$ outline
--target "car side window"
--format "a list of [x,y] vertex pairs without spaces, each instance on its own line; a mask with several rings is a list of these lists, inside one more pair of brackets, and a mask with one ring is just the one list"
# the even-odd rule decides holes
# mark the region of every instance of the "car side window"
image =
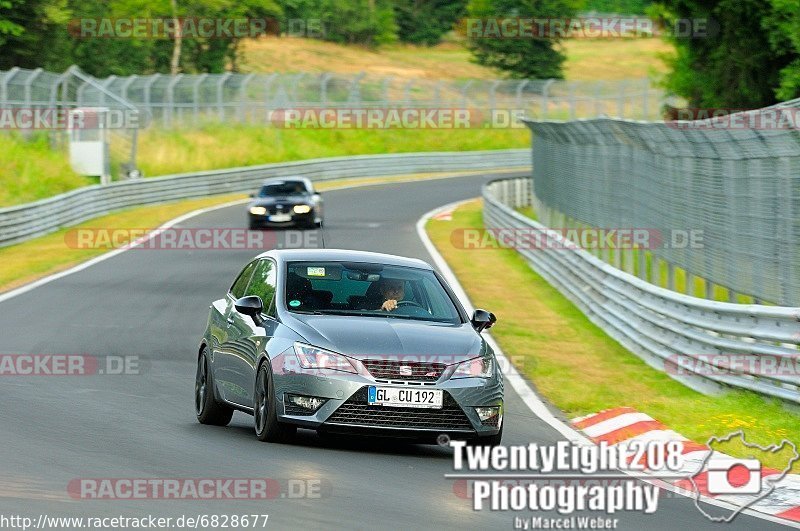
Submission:
[[251,281],[245,292],[247,296],[257,295],[262,299],[263,305],[268,315],[273,315],[273,310],[274,306],[273,301],[276,288],[276,267],[274,262],[269,259],[263,259],[258,262]]
[[236,299],[243,297],[246,289],[251,278],[254,269],[257,263],[256,261],[255,261],[248,264],[242,271],[232,286],[230,290],[231,295]]

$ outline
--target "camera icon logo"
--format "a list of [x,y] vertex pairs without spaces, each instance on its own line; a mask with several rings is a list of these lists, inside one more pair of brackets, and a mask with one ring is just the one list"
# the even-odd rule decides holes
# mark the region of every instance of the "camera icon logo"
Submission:
[[708,460],[707,491],[713,495],[719,495],[758,494],[762,488],[761,463],[756,459],[739,459],[724,455],[714,455]]

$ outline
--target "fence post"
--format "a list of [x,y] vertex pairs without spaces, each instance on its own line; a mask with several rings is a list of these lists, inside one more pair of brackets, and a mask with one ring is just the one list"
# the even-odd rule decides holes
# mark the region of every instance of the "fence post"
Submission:
[[245,123],[245,102],[247,99],[247,95],[246,90],[249,83],[255,75],[254,73],[250,73],[245,76],[242,80],[239,93],[239,104],[238,108],[239,114],[239,119],[240,123]]
[[203,82],[208,76],[206,72],[197,77],[194,83],[192,88],[193,94],[193,120],[194,124],[198,124],[199,120],[199,103],[200,99],[199,88]]
[[542,87],[542,118],[547,118],[547,113],[550,107],[550,86],[557,81],[554,79],[547,79]]
[[6,72],[2,79],[2,83],[0,85],[0,102],[7,104],[9,99],[8,92],[8,86],[9,82],[20,69],[19,67],[14,67]]
[[522,108],[522,92],[527,85],[529,84],[529,80],[526,79],[521,81],[517,86],[515,93],[515,104],[518,110]]
[[366,72],[361,72],[355,76],[350,84],[348,98],[348,103],[360,104],[361,100],[360,81],[366,76]]
[[42,70],[41,68],[38,68],[33,71],[31,75],[26,79],[24,88],[25,98],[25,106],[30,109],[32,106],[32,100],[31,87],[34,80],[41,74]]
[[327,98],[327,86],[329,81],[331,77],[331,73],[326,72],[320,75],[320,101],[323,105],[327,104],[328,99]]
[[163,116],[162,116],[165,127],[170,128],[172,125],[172,120],[175,102],[174,95],[174,87],[184,75],[180,73],[170,77],[171,78],[165,89],[166,93],[166,103]]
[[221,76],[217,82],[217,104],[218,116],[221,122],[225,122],[225,112],[223,94],[223,84],[233,75],[230,73],[226,73]]
[[123,83],[121,89],[121,97],[126,100],[128,100],[128,88],[140,77],[137,75],[130,75]]
[[151,102],[151,88],[154,83],[161,77],[161,74],[156,73],[156,74],[151,75],[149,80],[145,84],[143,92],[144,92],[144,105],[151,113],[151,114],[155,120],[155,115]]

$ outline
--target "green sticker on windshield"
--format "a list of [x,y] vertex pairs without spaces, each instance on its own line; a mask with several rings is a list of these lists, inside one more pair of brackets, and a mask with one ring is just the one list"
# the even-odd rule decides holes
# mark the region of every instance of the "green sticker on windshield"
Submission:
[[301,304],[302,303],[298,300],[291,300],[288,304],[292,307],[299,307]]

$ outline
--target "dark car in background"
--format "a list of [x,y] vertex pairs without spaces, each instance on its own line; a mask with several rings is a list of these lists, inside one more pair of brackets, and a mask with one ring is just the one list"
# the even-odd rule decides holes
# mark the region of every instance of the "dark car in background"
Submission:
[[285,227],[318,228],[323,227],[323,202],[320,193],[315,191],[312,182],[306,178],[273,178],[263,182],[258,192],[252,196],[253,200],[248,205],[248,225],[250,229]]
[[197,418],[203,424],[228,425],[235,409],[254,415],[256,436],[263,441],[287,441],[299,426],[328,435],[358,434],[405,438],[434,443],[441,435],[488,445],[501,443],[503,410],[503,378],[494,353],[480,333],[495,323],[494,315],[482,309],[468,315],[444,279],[427,262],[385,254],[333,249],[315,250],[274,250],[260,255],[244,267],[225,296],[211,304],[207,328],[198,348],[195,402]]

